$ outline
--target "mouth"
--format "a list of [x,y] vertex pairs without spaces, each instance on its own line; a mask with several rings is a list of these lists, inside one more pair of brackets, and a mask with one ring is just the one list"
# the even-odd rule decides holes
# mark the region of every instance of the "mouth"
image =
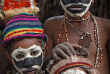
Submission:
[[38,69],[30,69],[28,70],[27,70],[23,73],[26,74],[34,74],[38,72]]
[[69,7],[71,11],[72,10],[82,10],[82,6],[77,5],[73,5]]

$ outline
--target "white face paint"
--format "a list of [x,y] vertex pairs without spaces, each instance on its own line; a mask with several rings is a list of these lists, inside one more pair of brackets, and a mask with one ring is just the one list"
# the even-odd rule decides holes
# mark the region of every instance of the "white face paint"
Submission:
[[[34,45],[26,49],[19,47],[19,48],[14,50],[12,53],[12,58],[15,66],[17,70],[21,73],[26,73],[24,74],[28,73],[29,70],[31,72],[31,70],[34,71],[34,69],[36,74],[36,68],[37,70],[37,74],[38,72],[41,68],[43,63],[43,52],[40,46],[38,46]],[[35,72],[32,73],[33,74]]]
[[64,72],[60,74],[87,74],[85,72],[80,70],[74,69],[70,69],[68,70],[67,70]]
[[[62,1],[64,0],[60,0],[60,3],[62,7],[67,14],[72,17],[82,17],[86,12],[87,14],[87,12],[89,9],[91,5],[92,0],[90,0],[90,2],[88,4],[79,2],[77,3],[69,3],[70,0],[66,3],[68,4],[65,3],[65,5]],[[72,9],[72,7],[73,7],[73,8]],[[75,9],[75,7],[76,7],[76,8]]]

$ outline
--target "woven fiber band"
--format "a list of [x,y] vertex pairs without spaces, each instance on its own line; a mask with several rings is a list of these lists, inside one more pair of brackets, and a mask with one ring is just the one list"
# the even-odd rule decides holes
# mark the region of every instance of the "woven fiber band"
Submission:
[[24,13],[20,14],[14,17],[7,23],[5,28],[3,32],[3,42],[4,46],[9,42],[14,39],[24,37],[40,37],[44,38],[44,39],[47,43],[47,37],[44,33],[41,22],[38,20],[40,19],[36,18],[38,17],[32,14],[27,13]]
[[78,67],[83,69],[88,72],[90,73],[88,74],[101,74],[95,69],[94,68],[92,62],[88,59],[87,58],[83,58],[75,56],[72,56],[66,59],[62,60],[53,66],[50,72],[48,73],[53,74],[61,74],[65,71],[72,68]]

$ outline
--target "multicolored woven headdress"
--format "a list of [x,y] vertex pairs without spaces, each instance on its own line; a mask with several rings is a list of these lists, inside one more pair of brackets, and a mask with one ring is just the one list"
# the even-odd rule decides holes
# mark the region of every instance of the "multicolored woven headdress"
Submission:
[[10,42],[11,40],[23,37],[40,37],[44,38],[47,43],[47,36],[45,35],[43,30],[42,27],[41,23],[37,17],[38,16],[36,16],[32,14],[27,13],[23,13],[21,14],[20,14],[14,17],[7,23],[5,28],[3,32],[3,43],[5,48],[6,44]]
[[[68,70],[69,69],[77,67],[84,69],[86,72],[87,70],[87,74],[100,74],[97,70],[93,68],[92,63],[91,61],[86,58],[83,58],[75,56],[72,56],[66,59],[62,60],[56,64],[54,65],[49,73],[50,74],[63,74],[63,72]],[[69,73],[68,72],[68,74],[69,74]],[[76,73],[75,72],[75,74],[76,74]]]

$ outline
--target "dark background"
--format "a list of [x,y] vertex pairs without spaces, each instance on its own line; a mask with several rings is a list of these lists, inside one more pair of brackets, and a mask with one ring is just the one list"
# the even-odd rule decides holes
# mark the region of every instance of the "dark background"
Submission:
[[[46,20],[47,19],[50,17],[61,15],[63,15],[64,12],[59,4],[59,0],[36,0],[38,3],[38,7],[39,7],[41,11],[39,13],[39,19],[40,19],[43,24]],[[94,5],[93,3],[90,9],[90,11],[91,11],[93,15],[98,16],[103,18],[107,18],[110,19],[110,0],[94,0]],[[4,28],[3,21],[0,21],[0,29],[3,29]]]
[[[38,3],[38,8],[39,6],[41,10],[40,14],[40,18],[42,22],[43,22],[50,17],[61,15],[64,13],[60,5],[59,4],[59,0],[38,0],[39,4]],[[104,18],[109,18],[110,20],[110,0],[94,0],[94,5],[93,3],[90,9],[90,11],[91,11],[93,15],[98,16]]]

